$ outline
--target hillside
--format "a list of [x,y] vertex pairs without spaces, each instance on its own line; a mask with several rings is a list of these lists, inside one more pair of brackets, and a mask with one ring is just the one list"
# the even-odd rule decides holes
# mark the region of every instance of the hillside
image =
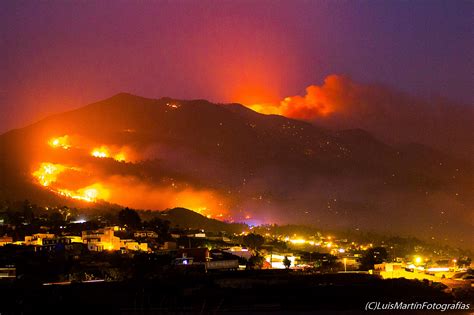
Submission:
[[70,203],[87,205],[98,200],[140,209],[160,209],[183,207],[220,220],[244,221],[252,224],[265,223],[305,223],[326,228],[371,229],[419,235],[423,234],[425,238],[460,244],[468,243],[473,226],[474,174],[472,165],[421,145],[414,144],[395,147],[384,143],[363,130],[330,131],[308,123],[279,116],[258,114],[238,104],[213,104],[204,100],[183,101],[168,98],[148,99],[123,93],[76,110],[52,116],[27,127],[0,135],[0,198],[12,200],[28,199],[39,204],[61,204]]
[[203,229],[206,231],[216,232],[220,232],[224,231],[228,233],[240,233],[248,228],[248,226],[244,224],[238,223],[229,223],[206,217],[195,212],[187,209],[181,208],[175,208],[160,212],[158,216],[160,219],[165,220],[170,222],[170,227],[184,228],[195,229]]

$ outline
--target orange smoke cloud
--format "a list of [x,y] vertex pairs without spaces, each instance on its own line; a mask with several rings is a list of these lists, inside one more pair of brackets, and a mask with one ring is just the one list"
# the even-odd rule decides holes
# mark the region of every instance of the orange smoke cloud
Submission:
[[302,96],[290,96],[275,104],[254,104],[247,107],[263,114],[275,114],[297,119],[307,120],[331,129],[345,129],[360,128],[368,131],[387,142],[417,142],[432,146],[465,157],[472,158],[474,153],[472,148],[472,126],[474,122],[473,107],[468,105],[456,104],[439,99],[429,101],[399,92],[380,85],[358,83],[343,75],[330,75],[325,78],[323,85],[312,85],[306,88],[306,94]]
[[190,209],[204,215],[216,216],[222,213],[227,213],[226,202],[222,196],[215,191],[207,189],[201,189],[192,187],[184,183],[172,184],[168,186],[147,183],[134,176],[114,176],[104,179],[104,183],[110,190],[109,201],[123,205],[130,205],[137,208],[148,209],[162,209],[178,207],[182,207]]
[[365,90],[365,88],[354,83],[347,76],[331,75],[325,78],[323,85],[319,86],[315,85],[307,86],[305,96],[290,96],[285,98],[278,104],[257,104],[249,105],[248,107],[258,112],[266,114],[276,114],[298,119],[311,120],[321,117],[325,117],[335,113],[343,112],[349,106],[348,101],[353,100]]

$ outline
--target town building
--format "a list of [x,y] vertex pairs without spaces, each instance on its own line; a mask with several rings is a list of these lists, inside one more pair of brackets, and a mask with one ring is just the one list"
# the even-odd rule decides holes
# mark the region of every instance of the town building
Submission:
[[120,250],[121,245],[120,242],[120,238],[114,235],[115,227],[107,227],[102,229],[94,230],[82,231],[82,239],[83,243],[87,245],[88,250],[93,251],[116,250]]
[[148,231],[142,230],[144,231],[135,231],[134,233],[134,237],[137,238],[157,238],[160,236],[154,231]]
[[8,266],[0,267],[0,280],[5,279],[16,279],[16,267],[12,265],[6,265]]
[[132,239],[121,239],[120,242],[120,249],[135,251],[148,251],[148,245],[146,242],[142,243],[140,243]]
[[52,239],[55,238],[55,234],[45,233],[39,233],[29,236],[25,236],[25,239],[24,244],[27,245],[43,245],[44,240],[48,239]]

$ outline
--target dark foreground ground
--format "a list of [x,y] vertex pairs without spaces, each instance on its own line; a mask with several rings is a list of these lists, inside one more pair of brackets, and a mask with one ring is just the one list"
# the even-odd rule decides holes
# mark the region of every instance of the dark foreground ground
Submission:
[[[305,274],[282,271],[244,271],[209,274],[169,274],[158,279],[137,281],[89,283],[75,283],[67,285],[43,285],[20,282],[0,283],[0,314],[118,314],[293,314],[328,314],[365,313],[365,304],[370,301],[391,302],[426,302],[449,303],[460,301],[473,305],[472,292],[463,292],[463,296],[455,296],[445,292],[438,286],[424,282],[401,279],[383,280],[367,274]],[[392,311],[385,314],[397,314],[402,311]],[[409,313],[442,313],[440,312],[412,312]],[[458,311],[457,314],[469,313],[469,311]],[[441,312],[447,314],[453,312]]]

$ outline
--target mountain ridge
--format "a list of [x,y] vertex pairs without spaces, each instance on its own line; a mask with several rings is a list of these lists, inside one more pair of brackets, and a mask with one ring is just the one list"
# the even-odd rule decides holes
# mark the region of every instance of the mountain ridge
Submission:
[[[39,201],[52,193],[38,186],[31,174],[41,162],[52,162],[80,167],[85,174],[81,177],[76,174],[66,181],[69,185],[89,180],[112,186],[109,202],[145,209],[163,209],[181,206],[199,211],[210,211],[215,218],[222,213],[222,219],[230,213],[234,218],[259,222],[312,222],[316,225],[341,225],[353,228],[378,226],[380,230],[397,228],[411,234],[415,228],[408,227],[407,215],[416,213],[410,217],[429,234],[444,234],[448,240],[459,239],[467,232],[455,233],[457,228],[467,231],[473,226],[468,209],[474,203],[468,192],[474,185],[470,176],[473,172],[469,162],[453,158],[431,148],[387,145],[365,130],[331,131],[305,122],[280,116],[259,114],[239,104],[216,104],[203,100],[149,99],[126,93],[119,93],[105,100],[93,103],[77,109],[48,117],[24,128],[10,131],[0,136],[0,152],[4,157],[0,167],[5,176],[0,184],[0,197],[7,198],[28,199],[28,191],[33,192]],[[91,149],[103,145],[128,152],[130,160],[120,162],[112,159],[100,159],[89,156]],[[47,146],[49,138],[68,135],[73,144],[67,151]],[[459,222],[453,226],[447,222]],[[441,214],[446,213],[446,220]]]

